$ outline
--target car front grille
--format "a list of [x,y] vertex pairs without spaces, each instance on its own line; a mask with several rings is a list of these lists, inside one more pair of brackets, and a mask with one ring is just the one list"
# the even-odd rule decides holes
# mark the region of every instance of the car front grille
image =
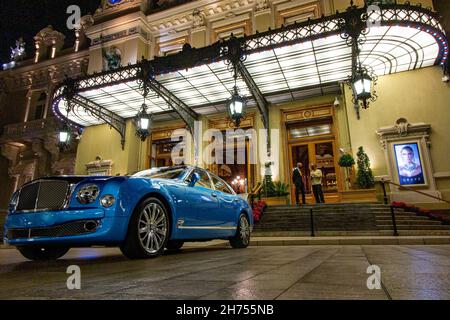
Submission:
[[[84,220],[82,221],[77,221],[51,227],[43,228],[19,229],[12,229],[8,230],[7,237],[10,240],[24,239],[35,238],[43,238],[64,237],[80,235],[92,233],[96,231],[98,227],[99,223],[97,220]],[[85,227],[88,222],[96,228],[87,228]]]
[[67,181],[59,180],[39,180],[23,187],[20,191],[16,211],[50,210],[56,210],[61,209],[64,207],[68,194],[69,188],[69,184]]

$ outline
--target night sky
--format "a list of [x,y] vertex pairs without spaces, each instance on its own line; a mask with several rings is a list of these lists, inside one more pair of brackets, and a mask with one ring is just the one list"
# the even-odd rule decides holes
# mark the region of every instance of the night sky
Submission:
[[10,47],[15,46],[15,42],[21,35],[26,43],[27,58],[34,57],[34,42],[33,37],[42,29],[49,25],[51,25],[58,31],[66,35],[65,47],[73,45],[74,41],[74,34],[73,30],[68,30],[66,26],[66,21],[68,17],[66,10],[69,5],[79,5],[83,15],[90,13],[94,13],[99,6],[100,0],[0,0],[0,63],[9,62],[10,58]]

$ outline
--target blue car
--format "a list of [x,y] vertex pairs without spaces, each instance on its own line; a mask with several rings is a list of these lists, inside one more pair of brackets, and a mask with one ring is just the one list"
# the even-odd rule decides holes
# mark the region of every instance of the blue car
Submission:
[[57,259],[66,254],[71,247],[81,247],[97,245],[118,246],[126,257],[136,259],[155,257],[167,250],[179,250],[186,241],[206,241],[214,239],[227,239],[233,248],[245,248],[249,245],[251,232],[253,228],[253,214],[248,202],[238,196],[226,182],[212,173],[196,167],[184,166],[177,166],[146,170],[130,176],[120,177],[88,177],[70,176],[38,179],[25,185],[12,196],[5,225],[4,242],[9,245],[16,246],[23,256],[32,260],[42,260]]

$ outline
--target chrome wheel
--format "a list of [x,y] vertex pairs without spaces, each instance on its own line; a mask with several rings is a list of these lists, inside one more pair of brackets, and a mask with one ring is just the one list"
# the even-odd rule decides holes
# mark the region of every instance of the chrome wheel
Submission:
[[141,212],[139,217],[138,228],[138,233],[140,242],[143,248],[150,254],[154,254],[160,251],[165,244],[168,231],[168,222],[163,208],[159,204],[155,203],[149,203]]
[[248,245],[249,244],[250,234],[250,226],[248,221],[246,217],[245,216],[241,216],[240,221],[240,234],[242,241],[244,245]]
[[231,247],[238,249],[241,248],[245,248],[249,246],[250,242],[251,232],[251,228],[250,223],[246,215],[245,214],[241,214],[237,223],[238,227],[237,226],[237,231],[235,235],[229,239]]

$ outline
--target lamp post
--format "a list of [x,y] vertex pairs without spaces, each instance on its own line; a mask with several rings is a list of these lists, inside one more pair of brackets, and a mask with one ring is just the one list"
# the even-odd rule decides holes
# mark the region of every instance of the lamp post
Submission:
[[150,135],[151,121],[151,115],[147,113],[147,106],[144,102],[141,109],[137,114],[135,118],[136,128],[136,135],[142,140],[140,141],[145,141],[148,136]]

